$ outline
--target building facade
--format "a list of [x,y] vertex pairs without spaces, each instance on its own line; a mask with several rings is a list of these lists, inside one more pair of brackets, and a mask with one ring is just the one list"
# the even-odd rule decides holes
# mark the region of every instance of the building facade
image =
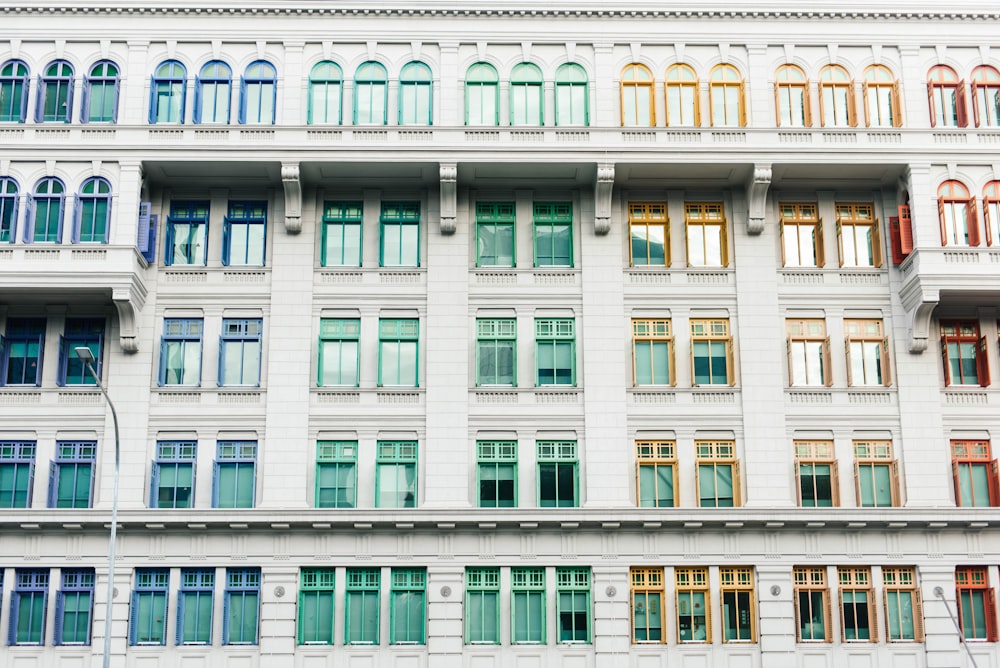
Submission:
[[[996,597],[1000,584],[1000,485],[992,434],[1000,434],[1000,332],[1000,14],[989,2],[942,9],[925,4],[719,3],[517,3],[292,1],[64,3],[12,0],[0,9],[0,622],[0,663],[17,667],[100,666],[105,633],[111,633],[112,666],[580,668],[1000,667]],[[113,601],[106,600],[115,439],[112,415],[75,349],[89,348],[120,419],[120,510]]]

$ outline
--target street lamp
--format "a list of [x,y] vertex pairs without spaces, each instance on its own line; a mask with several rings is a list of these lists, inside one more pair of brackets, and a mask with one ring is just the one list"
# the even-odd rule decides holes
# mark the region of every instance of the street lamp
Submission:
[[97,373],[94,367],[95,358],[89,347],[85,346],[74,347],[75,353],[97,384],[98,388],[107,402],[112,414],[114,431],[114,453],[115,451],[111,522],[109,544],[107,597],[102,666],[106,668],[110,668],[112,602],[114,595],[114,579],[116,555],[116,546],[120,467],[120,445],[118,419],[115,407]]

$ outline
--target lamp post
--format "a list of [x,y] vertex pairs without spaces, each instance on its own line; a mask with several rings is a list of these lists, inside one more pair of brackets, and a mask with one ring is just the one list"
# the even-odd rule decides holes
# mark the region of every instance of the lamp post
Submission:
[[116,554],[117,521],[119,498],[120,461],[120,445],[118,420],[115,407],[97,373],[93,365],[95,358],[89,347],[81,346],[74,348],[74,352],[85,366],[88,372],[92,376],[110,408],[113,420],[114,436],[114,467],[112,509],[109,543],[107,595],[102,664],[103,668],[110,668],[111,638],[112,604],[114,593],[114,579]]

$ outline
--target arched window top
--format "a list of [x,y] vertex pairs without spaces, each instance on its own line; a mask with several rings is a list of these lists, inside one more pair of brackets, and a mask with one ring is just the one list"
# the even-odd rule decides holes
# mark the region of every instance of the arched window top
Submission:
[[420,61],[412,61],[403,66],[400,72],[399,78],[401,82],[430,82],[432,79],[432,73],[430,67],[426,64]]
[[1000,181],[991,181],[984,186],[983,193],[983,198],[986,200],[1000,200]]
[[558,83],[587,83],[588,79],[587,74],[584,68],[578,64],[574,63],[565,63],[556,70],[555,81]]
[[102,196],[103,195],[110,195],[111,191],[110,183],[105,179],[101,177],[92,177],[84,182],[81,188],[81,194],[86,195]]
[[866,82],[873,83],[894,83],[894,78],[893,74],[887,66],[881,65],[872,65],[865,69],[864,77]]
[[1000,84],[1000,72],[994,67],[986,65],[982,65],[975,68],[972,73],[971,79],[977,83],[994,84]]
[[511,73],[511,81],[514,83],[542,83],[542,74],[540,69],[536,64],[524,62],[514,66]]
[[383,82],[387,80],[387,72],[385,67],[380,63],[373,61],[368,61],[360,65],[357,70],[355,76],[355,81],[360,82]]
[[23,78],[28,76],[28,67],[23,61],[17,60],[8,60],[0,68],[0,77]]
[[697,81],[697,75],[692,67],[683,63],[676,63],[667,68],[665,78],[669,82],[676,82],[693,83]]
[[60,60],[58,61],[54,61],[48,64],[45,70],[45,77],[50,78],[68,78],[72,77],[74,72],[71,64],[65,61]]
[[43,196],[54,196],[63,194],[65,190],[64,184],[58,178],[50,177],[41,179],[37,184],[34,191],[36,195]]
[[179,61],[171,60],[162,62],[155,71],[155,78],[163,80],[182,80],[186,75],[186,68]]
[[784,83],[803,83],[807,81],[805,74],[801,68],[795,65],[787,64],[778,68],[776,72],[776,81]]
[[625,83],[641,83],[652,82],[653,78],[651,72],[645,65],[634,63],[626,66],[623,70],[621,80]]
[[332,61],[320,61],[312,69],[310,75],[310,81],[332,83],[342,81],[343,76],[342,69],[338,64]]
[[730,64],[718,64],[712,70],[710,76],[711,82],[734,83],[740,83],[742,80],[740,73],[736,67]]
[[12,177],[0,177],[0,195],[16,195],[19,189],[18,184]]
[[828,83],[849,83],[851,80],[850,76],[844,67],[837,65],[827,65],[820,72],[820,81]]
[[932,83],[958,83],[959,79],[956,73],[951,67],[943,65],[937,65],[930,69],[928,76],[928,81]]
[[276,77],[276,69],[270,62],[264,61],[255,61],[248,66],[245,72],[244,78],[248,80],[269,81],[273,81]]
[[496,69],[491,64],[482,62],[472,64],[467,71],[466,78],[466,83],[497,83],[499,79]]
[[950,180],[942,183],[938,189],[938,197],[943,199],[956,200],[966,200],[970,199],[969,191],[965,185],[958,181],[954,180]]
[[117,78],[119,71],[118,67],[114,62],[106,60],[99,61],[92,66],[89,73],[89,78],[94,79],[112,79]]
[[217,60],[207,62],[201,69],[199,75],[202,80],[227,80],[231,79],[232,73],[231,69],[225,62]]

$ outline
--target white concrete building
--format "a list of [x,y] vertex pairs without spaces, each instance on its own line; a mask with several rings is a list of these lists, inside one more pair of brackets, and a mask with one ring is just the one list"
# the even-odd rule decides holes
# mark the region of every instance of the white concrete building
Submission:
[[[996,595],[1000,585],[1000,494],[993,436],[1000,433],[1000,226],[1000,14],[995,3],[819,2],[512,2],[303,0],[70,2],[8,0],[0,10],[0,629],[0,664],[18,668],[99,666],[108,631],[114,667],[574,668],[907,668],[1000,667]],[[110,410],[72,349],[89,346],[120,417],[122,469],[114,599],[106,600],[115,444]]]

